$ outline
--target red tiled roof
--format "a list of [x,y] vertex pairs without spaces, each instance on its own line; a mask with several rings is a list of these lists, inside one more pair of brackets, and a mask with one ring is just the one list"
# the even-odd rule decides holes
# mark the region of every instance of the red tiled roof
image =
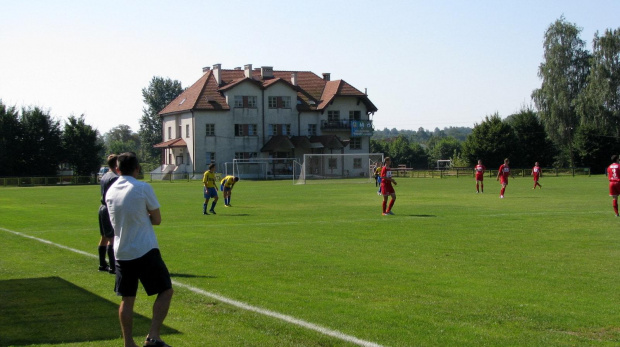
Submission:
[[166,148],[183,147],[187,147],[187,143],[181,138],[176,138],[178,139],[174,139],[157,144],[152,147],[156,148]]
[[[262,77],[260,68],[252,70],[252,79],[246,78],[244,70],[220,69],[221,84],[217,85],[213,70],[206,71],[202,77],[163,109],[159,115],[179,113],[194,110],[226,110],[230,109],[222,92],[246,81],[252,81],[262,88],[267,88],[278,83],[284,83],[297,91],[297,95],[300,102],[296,107],[301,110],[323,110],[335,96],[348,96],[361,98],[370,112],[376,112],[376,108],[365,94],[356,89],[343,80],[327,81],[312,72],[305,71],[273,71],[273,77],[267,78]],[[297,86],[293,86],[291,82],[291,76],[293,72],[297,74]]]

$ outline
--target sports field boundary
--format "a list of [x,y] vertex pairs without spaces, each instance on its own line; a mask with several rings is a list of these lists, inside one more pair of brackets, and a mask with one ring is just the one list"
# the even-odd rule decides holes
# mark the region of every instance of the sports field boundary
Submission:
[[[370,341],[366,341],[350,335],[345,334],[339,331],[331,329],[290,316],[266,309],[261,308],[214,293],[174,280],[172,280],[173,285],[183,288],[197,294],[211,298],[238,308],[270,317],[275,318],[294,325],[318,332],[324,335],[332,337],[361,346],[368,347],[382,347],[382,345]],[[16,231],[0,227],[1,230],[12,234],[18,236],[36,241],[65,250],[70,251],[85,256],[98,259],[97,255],[86,252],[47,240]]]

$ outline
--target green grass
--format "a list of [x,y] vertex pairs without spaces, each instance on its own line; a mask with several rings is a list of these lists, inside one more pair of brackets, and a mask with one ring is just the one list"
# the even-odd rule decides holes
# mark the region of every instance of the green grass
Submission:
[[[233,190],[232,208],[225,208],[221,199],[215,215],[203,216],[201,183],[152,183],[162,206],[162,225],[155,228],[163,256],[176,282],[279,313],[284,314],[364,340],[387,346],[615,346],[620,344],[620,268],[620,219],[614,216],[604,176],[542,178],[543,190],[531,190],[532,178],[511,179],[504,199],[498,199],[499,183],[486,177],[485,194],[476,194],[473,179],[398,179],[395,216],[380,216],[381,200],[373,184],[324,184],[292,185],[290,181],[278,182],[240,181]],[[96,272],[96,259],[8,232],[15,231],[95,255],[98,238],[98,186],[0,188],[0,291],[3,301],[15,301],[30,312],[42,296],[67,298],[46,303],[39,319],[0,319],[0,345],[25,344],[7,338],[1,331],[27,331],[53,335],[55,318],[77,290],[88,293],[93,300],[81,300],[75,315],[78,322],[93,316],[92,324],[113,333],[87,338],[65,331],[51,341],[72,346],[98,346],[121,345],[120,330],[115,311],[119,300],[113,292],[113,276]],[[177,286],[163,339],[175,346],[349,346],[353,343],[230,305]],[[10,290],[19,279],[35,282],[50,278],[73,286],[49,294],[21,295],[22,290]],[[153,299],[140,292],[137,301],[136,342],[144,337]],[[19,317],[18,308],[5,304],[1,310]],[[37,339],[25,341],[42,346]]]

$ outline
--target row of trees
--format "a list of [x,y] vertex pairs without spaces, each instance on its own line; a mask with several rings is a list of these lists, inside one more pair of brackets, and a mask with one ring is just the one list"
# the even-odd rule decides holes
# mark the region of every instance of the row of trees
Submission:
[[585,42],[579,36],[582,29],[561,17],[546,30],[544,37],[544,60],[539,67],[538,74],[542,81],[541,87],[532,92],[532,99],[536,109],[525,107],[518,113],[502,120],[498,114],[487,116],[484,121],[476,125],[464,141],[453,136],[443,136],[437,129],[425,139],[422,131],[412,134],[398,134],[397,138],[376,137],[371,142],[371,151],[386,153],[394,158],[394,162],[416,168],[434,166],[435,160],[451,158],[456,166],[473,166],[479,158],[490,165],[500,165],[505,157],[510,157],[512,165],[527,167],[537,161],[546,166],[564,167],[587,166],[592,168],[593,172],[602,172],[609,163],[611,154],[620,153],[620,29],[608,29],[601,35],[597,32],[594,36],[592,53],[585,49]]
[[108,153],[136,152],[145,163],[155,166],[160,163],[160,151],[152,147],[162,140],[162,124],[158,112],[180,94],[183,90],[180,82],[154,76],[148,87],[142,90],[145,105],[140,122],[140,130],[136,134],[128,125],[120,125],[101,135],[91,126],[85,123],[84,115],[77,117],[71,116],[61,125],[60,121],[53,119],[50,112],[39,107],[18,108],[4,105],[0,99],[0,171],[0,176],[55,176],[60,168],[72,169],[75,175],[86,176],[97,172]]
[[19,111],[14,107],[8,107],[0,101],[0,163],[0,176],[54,176],[62,164],[67,164],[79,175],[89,175],[98,168],[100,163],[99,154],[103,146],[98,142],[97,131],[85,123],[83,116],[78,117],[70,116],[61,128],[60,122],[53,119],[48,112],[37,107],[25,108]]

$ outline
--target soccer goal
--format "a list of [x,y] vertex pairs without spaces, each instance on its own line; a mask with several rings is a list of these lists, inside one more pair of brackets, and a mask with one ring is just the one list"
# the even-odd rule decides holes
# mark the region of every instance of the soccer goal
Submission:
[[[373,173],[376,166],[383,164],[383,153],[364,153],[360,154],[305,154],[301,165],[299,179],[295,182],[298,184],[305,184],[319,181],[323,183],[329,180],[337,180],[346,179],[348,183],[363,183],[374,182],[374,177]],[[343,181],[335,181],[335,183],[340,183]]]
[[233,162],[229,162],[225,163],[225,175],[232,175],[240,178],[241,179],[262,180],[273,179],[295,179],[294,170],[295,158],[253,158],[249,159],[233,159]]

